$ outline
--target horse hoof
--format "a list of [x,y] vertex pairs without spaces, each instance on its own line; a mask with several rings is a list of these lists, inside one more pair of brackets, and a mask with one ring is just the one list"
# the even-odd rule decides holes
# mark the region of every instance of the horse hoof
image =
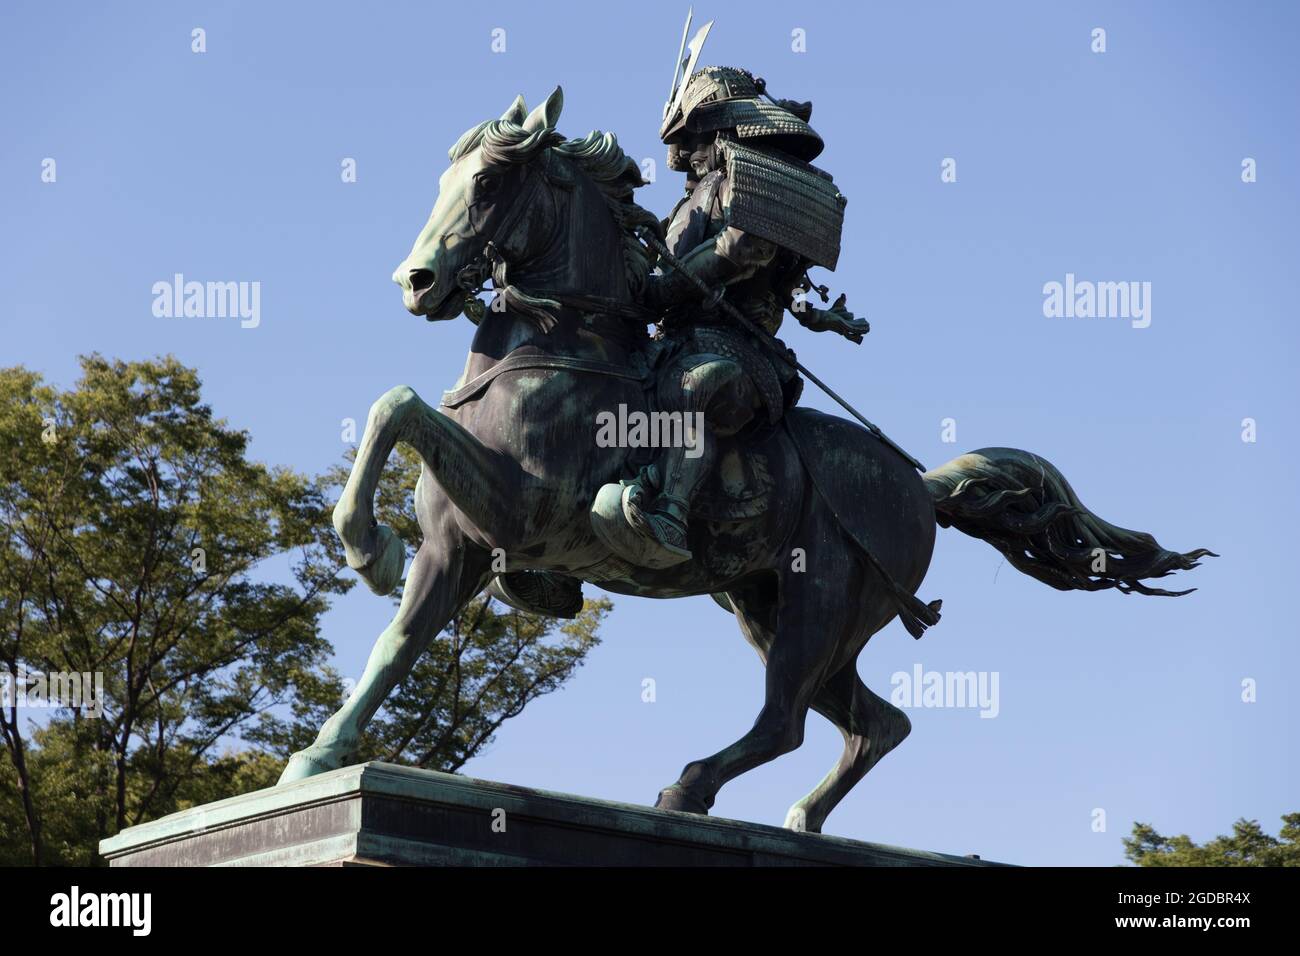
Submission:
[[331,758],[323,748],[313,746],[293,754],[276,785],[283,786],[290,783],[336,769],[342,764]]
[[821,833],[821,825],[809,819],[806,809],[796,804],[789,809],[783,825],[787,829],[797,832]]
[[374,529],[374,546],[368,550],[373,557],[367,564],[354,569],[373,593],[383,596],[391,593],[402,581],[406,558],[405,548],[401,539],[387,526],[377,525]]
[[704,815],[708,815],[709,807],[699,798],[683,788],[675,784],[661,791],[655,804],[655,808]]

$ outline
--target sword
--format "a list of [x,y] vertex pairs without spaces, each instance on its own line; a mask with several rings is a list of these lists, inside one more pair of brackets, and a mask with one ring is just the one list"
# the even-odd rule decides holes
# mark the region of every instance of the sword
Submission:
[[777,346],[773,338],[754,325],[745,315],[723,297],[723,290],[711,288],[708,284],[685,268],[681,261],[671,253],[650,227],[641,225],[636,231],[640,238],[656,251],[662,260],[687,278],[708,301],[715,303],[721,310],[754,337],[773,355],[811,381],[850,414],[880,441],[897,453],[915,468],[923,473],[928,469],[897,444],[800,362]]

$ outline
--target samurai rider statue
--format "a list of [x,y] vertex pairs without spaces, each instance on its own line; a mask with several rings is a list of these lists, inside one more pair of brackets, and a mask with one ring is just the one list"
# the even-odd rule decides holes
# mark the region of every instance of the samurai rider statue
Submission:
[[[845,201],[829,175],[807,163],[821,152],[824,142],[810,126],[811,104],[767,98],[764,81],[740,68],[711,66],[690,74],[667,105],[660,138],[668,145],[668,167],[687,174],[686,193],[665,222],[666,246],[680,267],[662,266],[651,277],[644,303],[659,315],[658,408],[705,424],[689,450],[684,442],[668,447],[623,488],[622,509],[628,532],[601,536],[621,557],[645,568],[665,568],[691,559],[686,537],[693,496],[715,461],[718,439],[773,427],[799,398],[803,383],[791,363],[783,362],[717,308],[722,296],[787,353],[777,334],[787,309],[809,330],[835,332],[858,344],[870,326],[847,311],[842,294],[829,309],[810,308],[804,298],[812,286],[806,271],[813,265],[834,269],[838,258]],[[691,67],[707,27],[693,45]],[[700,283],[715,291],[705,298]]]
[[[723,297],[793,359],[776,334],[788,309],[806,329],[835,332],[859,344],[870,325],[847,310],[843,294],[827,309],[812,308],[804,297],[815,288],[825,303],[828,290],[813,285],[806,272],[815,265],[834,270],[838,260],[845,202],[829,174],[809,164],[823,150],[823,141],[809,124],[813,104],[771,98],[762,79],[743,69],[714,66],[695,69],[711,21],[686,45],[689,17],[659,135],[668,148],[668,168],[686,174],[685,194],[662,224],[668,250],[683,270],[663,264],[650,277],[641,303],[658,319],[654,357],[657,411],[681,414],[683,423],[704,422],[685,442],[659,449],[658,457],[622,484],[621,515],[593,525],[599,537],[620,558],[642,568],[664,569],[692,559],[687,542],[692,499],[717,460],[718,438],[757,436],[776,425],[799,397],[803,383],[791,364],[780,360],[718,308]],[[581,581],[554,571],[521,571],[495,576],[488,593],[517,608],[571,618],[582,607]],[[700,283],[714,291],[702,296]]]

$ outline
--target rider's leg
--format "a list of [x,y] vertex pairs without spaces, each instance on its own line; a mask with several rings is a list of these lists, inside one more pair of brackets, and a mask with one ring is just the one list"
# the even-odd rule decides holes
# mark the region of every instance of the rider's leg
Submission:
[[635,530],[685,559],[690,557],[687,541],[688,516],[694,495],[713,464],[718,438],[736,433],[752,420],[756,405],[756,393],[740,365],[725,358],[693,356],[691,364],[682,366],[674,388],[660,389],[665,411],[683,414],[683,442],[664,449],[654,466],[659,483],[658,495],[652,497],[651,490],[634,487],[624,498],[624,514]]

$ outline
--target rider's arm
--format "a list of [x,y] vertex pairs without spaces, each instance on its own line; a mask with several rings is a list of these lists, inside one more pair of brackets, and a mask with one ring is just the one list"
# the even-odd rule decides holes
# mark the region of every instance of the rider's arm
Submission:
[[[715,237],[697,246],[681,258],[683,269],[712,289],[717,291],[730,284],[749,278],[770,262],[777,248],[774,244],[729,226]],[[697,286],[685,275],[670,267],[661,275],[652,276],[646,295],[646,304],[657,311],[704,298]]]
[[[726,226],[719,233],[699,244],[680,257],[685,270],[715,290],[749,278],[772,262],[780,249],[776,244],[731,226]],[[702,298],[698,287],[685,276],[667,268],[662,276],[653,277],[646,294],[647,304],[652,308],[660,310]],[[731,184],[724,178],[719,187],[714,210],[727,208]]]
[[860,345],[864,335],[870,331],[870,325],[866,319],[857,318],[845,305],[846,296],[842,293],[828,309],[813,308],[808,304],[806,294],[796,298],[792,295],[788,309],[804,327],[816,332],[833,331]]

